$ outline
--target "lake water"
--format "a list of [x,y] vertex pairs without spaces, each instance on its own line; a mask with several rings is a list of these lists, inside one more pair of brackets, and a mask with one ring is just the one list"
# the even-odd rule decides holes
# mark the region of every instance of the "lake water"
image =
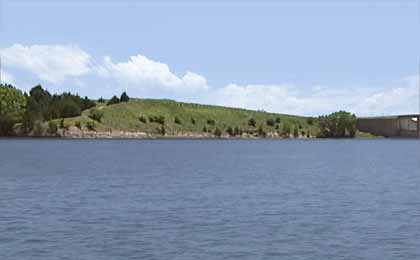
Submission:
[[0,140],[0,259],[90,259],[209,259],[420,259],[420,142],[416,140],[323,140],[315,141],[277,140],[36,140]]

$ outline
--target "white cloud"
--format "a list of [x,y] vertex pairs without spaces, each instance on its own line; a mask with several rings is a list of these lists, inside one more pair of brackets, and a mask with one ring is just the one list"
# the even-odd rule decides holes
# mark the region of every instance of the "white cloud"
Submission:
[[73,77],[78,77],[86,74],[91,71],[91,59],[90,55],[76,46],[70,45],[38,45],[24,46],[20,44],[15,44],[10,47],[1,50],[3,60],[6,66],[26,70],[36,75],[40,79],[55,84],[63,83],[66,79]]
[[[339,110],[346,110],[361,115],[373,115],[415,113],[418,108],[417,76],[411,76],[393,83],[389,86],[364,86],[348,87],[344,85],[333,87],[318,85],[302,88],[290,83],[264,85],[258,84],[240,85],[233,83],[217,88],[209,86],[205,77],[199,74],[189,71],[181,76],[174,74],[168,65],[139,54],[131,57],[128,61],[118,62],[113,62],[110,57],[105,57],[97,64],[86,51],[72,45],[37,45],[25,46],[17,44],[1,50],[6,68],[12,67],[25,70],[34,74],[40,79],[54,85],[54,91],[74,91],[78,89],[80,94],[90,94],[94,97],[114,95],[127,90],[130,96],[141,97],[170,98],[185,101],[211,104],[252,109],[262,109],[267,111],[291,114],[310,115],[317,115],[329,113]],[[2,72],[4,82],[12,83],[16,80],[8,73]],[[74,89],[63,88],[62,83],[70,78],[74,84]],[[81,78],[89,73],[92,78]],[[88,85],[85,80],[90,80]]]
[[111,77],[124,87],[132,89],[134,88],[141,91],[149,93],[158,91],[173,92],[188,93],[200,91],[208,89],[207,82],[203,76],[189,71],[181,78],[172,73],[168,65],[163,63],[152,60],[142,55],[136,55],[138,56],[133,56],[126,62],[122,62],[114,63],[110,57],[105,57],[102,65],[97,68],[98,75],[105,77]]
[[13,75],[12,75],[7,72],[3,70],[1,70],[1,82],[3,83],[14,84],[14,79]]
[[205,102],[221,105],[244,108],[261,109],[269,111],[289,114],[310,115],[317,115],[329,113],[340,110],[346,110],[361,115],[405,114],[414,113],[418,110],[418,86],[417,88],[418,77],[408,77],[396,83],[393,86],[380,88],[376,87],[358,87],[348,88],[342,87],[334,88],[316,85],[310,90],[303,91],[292,84],[272,85],[242,85],[230,84],[213,92]]

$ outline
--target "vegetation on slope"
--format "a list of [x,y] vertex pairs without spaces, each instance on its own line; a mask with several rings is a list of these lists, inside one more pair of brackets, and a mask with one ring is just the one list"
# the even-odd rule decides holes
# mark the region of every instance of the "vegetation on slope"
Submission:
[[144,133],[148,136],[164,136],[233,137],[343,137],[355,137],[355,116],[342,111],[330,115],[317,118],[295,116],[242,109],[178,102],[170,100],[142,99],[132,99],[124,92],[119,98],[115,96],[108,100],[101,99],[94,101],[86,97],[82,98],[71,93],[51,94],[38,85],[30,90],[28,95],[10,85],[0,85],[0,136],[17,134],[23,136],[52,136],[61,135],[70,129],[78,129],[82,131],[110,132],[115,131]]
[[[288,137],[292,135],[296,137],[316,136],[319,131],[316,123],[317,119],[240,109],[178,102],[170,100],[138,99],[132,99],[128,102],[124,102],[111,105],[107,105],[104,103],[97,103],[95,110],[100,110],[102,115],[100,120],[95,120],[95,130],[100,131],[120,130],[133,132],[136,131],[159,135],[177,136],[183,133],[191,133],[221,136],[256,136],[260,137],[273,136],[281,136]],[[85,125],[93,119],[91,110],[86,111],[79,117],[66,119],[66,125],[70,126],[78,122]]]

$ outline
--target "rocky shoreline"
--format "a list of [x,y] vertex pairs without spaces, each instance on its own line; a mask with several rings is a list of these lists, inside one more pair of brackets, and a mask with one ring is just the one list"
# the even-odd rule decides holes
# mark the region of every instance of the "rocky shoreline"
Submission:
[[[169,133],[165,135],[160,135],[144,132],[135,132],[116,130],[102,131],[98,130],[94,131],[84,129],[82,130],[76,127],[71,126],[64,130],[59,130],[57,135],[48,135],[42,137],[53,137],[69,139],[158,139],[172,139],[170,138],[177,139],[175,138],[184,139],[230,139],[261,139],[262,137],[246,134],[239,136],[232,136],[225,134],[219,137],[209,133],[184,132],[180,132],[173,134]],[[289,138],[296,139],[312,139],[316,137],[311,137],[303,136],[295,137],[291,136],[287,137],[279,135],[276,133],[268,133],[265,138],[278,139],[285,139]]]

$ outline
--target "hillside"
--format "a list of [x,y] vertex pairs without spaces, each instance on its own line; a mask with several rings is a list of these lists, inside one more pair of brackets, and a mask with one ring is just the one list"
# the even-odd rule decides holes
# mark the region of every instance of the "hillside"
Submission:
[[[170,100],[140,99],[131,99],[131,101],[110,105],[98,102],[96,107],[83,111],[81,116],[65,119],[63,123],[66,129],[73,129],[77,128],[82,132],[113,132],[117,131],[130,132],[142,132],[148,136],[155,137],[163,136],[172,137],[194,136],[199,137],[230,136],[243,137],[288,137],[293,135],[301,137],[312,137],[317,135],[319,130],[315,119],[303,117],[224,107],[177,102]],[[93,111],[100,111],[100,119],[92,120]],[[57,124],[61,120],[55,120]]]

